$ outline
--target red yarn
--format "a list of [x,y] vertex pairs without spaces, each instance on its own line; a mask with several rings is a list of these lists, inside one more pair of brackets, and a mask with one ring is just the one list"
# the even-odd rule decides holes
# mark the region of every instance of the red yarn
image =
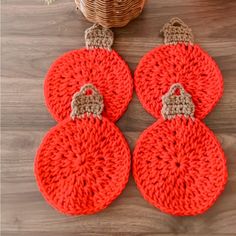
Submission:
[[79,119],[71,120],[67,119],[60,123],[49,131],[43,140],[37,153],[35,164],[35,174],[40,190],[47,201],[55,208],[63,213],[72,215],[89,214],[95,213],[107,207],[124,189],[129,177],[130,167],[130,151],[125,139],[119,130],[114,124],[104,117],[100,120],[92,116]]
[[71,51],[58,58],[51,67],[46,77],[44,89],[46,102],[48,108],[50,112],[57,121],[61,121],[68,117],[71,111],[71,99],[74,93],[80,90],[81,86],[87,83],[92,83],[100,92],[104,98],[105,107],[103,115],[107,116],[113,122],[117,121],[125,111],[132,97],[133,85],[133,80],[129,68],[123,60],[114,50],[110,51],[103,49],[95,49],[91,50],[83,49]]
[[164,212],[179,216],[196,215],[204,212],[213,205],[217,198],[223,190],[227,180],[227,170],[225,157],[222,149],[213,132],[197,119],[187,118],[183,117],[177,117],[171,120],[165,120],[161,119],[148,128],[140,137],[135,149],[133,159],[133,174],[138,187],[145,199]]
[[221,73],[218,67],[213,59],[197,45],[186,45],[180,43],[176,45],[164,45],[154,49],[144,56],[136,69],[134,81],[137,94],[142,104],[147,111],[157,118],[161,117],[162,100],[161,99],[163,95],[167,92],[172,84],[176,83],[180,83],[183,85],[187,92],[191,94],[196,108],[195,115],[196,118],[203,119],[213,108],[222,96],[223,90],[223,81]]

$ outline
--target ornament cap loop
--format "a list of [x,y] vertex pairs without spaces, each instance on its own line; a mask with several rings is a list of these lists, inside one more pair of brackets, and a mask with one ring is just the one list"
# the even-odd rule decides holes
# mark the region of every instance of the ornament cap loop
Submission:
[[[188,117],[194,118],[195,107],[190,94],[188,94],[180,83],[174,83],[170,88],[168,92],[163,96],[162,97],[162,102],[163,106],[161,112],[164,119],[168,119],[169,120],[174,118],[174,117],[183,115],[187,118]],[[179,94],[176,93],[179,91]]]
[[102,26],[98,24],[94,24],[92,27],[88,28],[85,32],[85,41],[87,49],[91,49],[102,48],[104,49],[111,50],[111,48],[113,44],[114,39],[114,35],[112,31],[109,29],[105,28]]
[[169,22],[164,25],[161,31],[162,36],[163,34],[164,40],[164,44],[168,45],[173,44],[175,44],[174,45],[179,43],[192,44],[194,43],[194,40],[191,28],[187,25],[180,19],[176,17],[174,18],[172,18]]
[[86,84],[82,87],[81,87],[80,91],[74,94],[72,99],[71,106],[72,110],[71,115],[72,120],[76,118],[74,117],[83,118],[85,115],[90,116],[92,113],[94,117],[98,117],[100,120],[102,117],[101,115],[104,107],[103,98],[102,96],[96,88],[96,87],[91,84]]

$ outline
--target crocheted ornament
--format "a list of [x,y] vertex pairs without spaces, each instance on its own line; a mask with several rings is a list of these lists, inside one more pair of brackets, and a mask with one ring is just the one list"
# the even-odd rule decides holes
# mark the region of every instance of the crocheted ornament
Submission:
[[73,97],[71,105],[72,109],[71,118],[66,119],[50,130],[44,138],[37,153],[35,161],[35,174],[38,185],[41,192],[50,205],[62,213],[73,215],[90,214],[100,211],[108,206],[113,200],[117,198],[125,187],[129,177],[131,156],[128,145],[124,137],[118,128],[110,121],[106,118],[102,117],[103,105],[103,98],[95,87],[90,84],[85,84]]
[[192,96],[195,107],[195,118],[203,119],[213,108],[222,96],[223,90],[223,81],[221,73],[216,63],[207,53],[203,51],[199,45],[193,43],[193,37],[191,29],[182,21],[177,18],[173,18],[169,23],[165,24],[161,32],[164,36],[164,45],[161,46],[154,49],[145,55],[141,60],[135,72],[134,82],[137,94],[142,104],[146,110],[156,118],[161,118],[162,101],[161,98],[168,90],[173,83],[181,83]]
[[[136,183],[140,191],[144,198],[156,207],[165,212],[174,215],[182,216],[195,215],[205,212],[208,208],[212,206],[223,190],[227,180],[227,170],[225,156],[220,144],[211,130],[203,123],[198,118],[194,118],[194,105],[189,94],[184,89],[181,84],[173,84],[168,93],[162,97],[162,117],[145,131],[140,137],[134,150],[133,163],[133,172]],[[176,90],[180,90],[180,95],[176,95]]]
[[132,97],[133,83],[131,73],[128,67],[124,61],[111,47],[113,43],[113,34],[111,30],[103,28],[97,24],[86,30],[85,36],[86,42],[86,48],[78,50],[71,51],[58,58],[52,65],[45,79],[44,89],[46,104],[51,114],[57,121],[61,121],[69,117],[71,111],[70,102],[71,98],[75,92],[80,90],[83,85],[91,82],[99,91],[103,95],[105,107],[103,116],[105,116],[114,122],[118,120],[125,111]]

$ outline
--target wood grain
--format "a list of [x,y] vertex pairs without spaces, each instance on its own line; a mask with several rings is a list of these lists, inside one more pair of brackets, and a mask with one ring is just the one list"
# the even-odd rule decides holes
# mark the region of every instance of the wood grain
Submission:
[[[58,0],[55,4],[48,6],[43,5],[41,0],[13,0],[9,1],[3,0],[2,5],[2,63],[1,126],[2,134],[1,165],[2,235],[34,236],[89,235],[176,235],[191,235],[195,234],[208,235],[235,235],[236,231],[236,105],[236,73],[235,69],[236,59],[236,19],[236,3],[232,0],[149,0],[146,5],[143,14],[137,19],[124,28],[115,29],[116,40],[114,47],[128,63],[133,71],[141,57],[148,51],[163,42],[158,33],[164,23],[173,16],[179,16],[192,27],[196,41],[215,58],[224,75],[225,90],[223,98],[210,115],[205,120],[206,124],[214,131],[221,142],[228,159],[229,181],[225,191],[213,207],[205,214],[195,217],[173,217],[160,212],[147,203],[140,195],[131,176],[127,187],[120,197],[106,210],[96,215],[81,217],[69,217],[59,214],[47,205],[38,191],[33,174],[33,162],[36,149],[47,130],[55,124],[44,104],[43,89],[44,76],[53,60],[66,51],[84,46],[84,30],[91,25],[81,14],[76,13],[73,1]],[[133,99],[127,111],[117,124],[126,135],[132,150],[140,133],[155,121],[141,106],[135,94]]]

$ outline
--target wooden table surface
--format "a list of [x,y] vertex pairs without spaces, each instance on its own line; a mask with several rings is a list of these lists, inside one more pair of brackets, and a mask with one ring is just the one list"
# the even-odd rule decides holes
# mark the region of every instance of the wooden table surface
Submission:
[[[133,71],[142,56],[152,48],[162,43],[162,39],[159,35],[159,31],[164,23],[174,16],[182,18],[193,30],[197,42],[214,57],[222,71],[224,78],[224,96],[214,110],[205,120],[206,124],[214,131],[221,142],[227,156],[228,162],[229,179],[226,189],[216,203],[209,211],[202,215],[194,217],[174,217],[163,213],[148,204],[140,195],[131,176],[127,187],[122,194],[112,205],[97,215],[78,217],[70,217],[62,215],[53,210],[44,200],[37,188],[33,172],[33,163],[36,150],[42,138],[49,128],[56,124],[48,112],[44,104],[43,87],[44,76],[51,63],[60,55],[67,51],[84,46],[84,30],[91,25],[81,14],[76,13],[73,1],[58,0],[55,4],[48,6],[44,5],[41,0],[2,0],[2,108],[1,112],[2,144],[1,178],[2,202],[2,229],[3,235],[34,236],[110,235],[172,235],[177,233],[181,235],[217,235],[236,235],[236,61],[236,1],[230,0],[149,0],[142,15],[126,27],[115,30],[115,42],[114,47],[128,63]],[[124,133],[133,149],[135,142],[142,131],[155,121],[141,106],[135,94],[133,99],[127,111],[117,124]]]

